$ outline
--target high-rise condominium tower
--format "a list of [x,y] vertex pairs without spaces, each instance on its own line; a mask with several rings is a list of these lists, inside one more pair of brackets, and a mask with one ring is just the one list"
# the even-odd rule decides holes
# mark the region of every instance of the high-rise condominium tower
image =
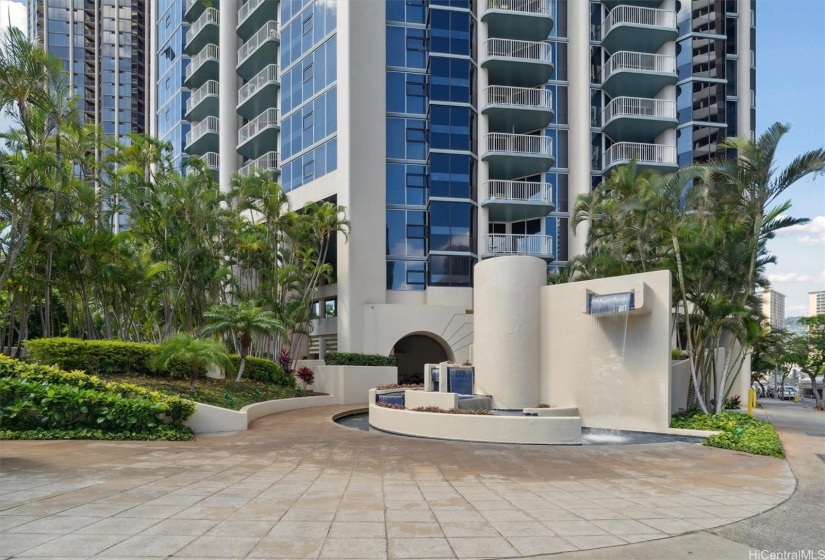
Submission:
[[347,207],[352,227],[348,240],[339,239],[336,255],[337,283],[319,291],[319,308],[329,310],[313,331],[308,354],[322,356],[328,349],[397,354],[401,370],[419,371],[423,361],[466,360],[472,340],[472,266],[478,259],[521,253],[545,259],[552,269],[584,250],[584,227],[570,232],[568,216],[575,196],[588,192],[618,166],[636,158],[642,167],[667,172],[681,164],[718,155],[717,143],[729,135],[751,135],[754,124],[754,0],[601,0],[261,0],[208,2],[189,0],[181,9],[190,26],[186,38],[182,92],[190,92],[185,116],[191,123],[185,150],[216,167],[224,189],[233,173],[258,168],[273,171],[297,207],[314,200],[332,200]]
[[[85,123],[99,125],[105,134],[115,136],[123,140],[129,132],[148,133],[150,84],[148,51],[152,29],[148,11],[148,0],[29,0],[28,7],[29,37],[40,41],[48,51],[61,60],[79,101],[79,107]],[[117,229],[123,226],[125,216],[120,215],[112,226]]]

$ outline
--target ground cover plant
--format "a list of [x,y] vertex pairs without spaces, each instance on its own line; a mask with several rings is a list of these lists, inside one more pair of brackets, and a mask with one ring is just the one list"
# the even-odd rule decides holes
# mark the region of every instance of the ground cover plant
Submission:
[[671,427],[676,428],[715,431],[721,432],[710,437],[704,441],[702,445],[762,455],[784,458],[784,453],[778,435],[770,423],[740,413],[723,411],[715,414],[703,414],[699,409],[685,413],[674,415],[671,421]]
[[125,381],[150,390],[192,399],[196,402],[229,409],[239,410],[245,406],[259,402],[300,396],[294,386],[282,386],[264,382],[247,379],[240,385],[236,385],[233,379],[228,377],[224,379],[201,378],[196,382],[194,394],[189,391],[189,384],[186,379],[171,378],[161,379],[143,376],[114,376],[113,379]]
[[66,372],[55,367],[24,363],[0,355],[0,437],[10,439],[191,439],[194,435],[182,423],[194,413],[195,403],[177,396],[166,394],[133,384],[110,381],[76,371]]

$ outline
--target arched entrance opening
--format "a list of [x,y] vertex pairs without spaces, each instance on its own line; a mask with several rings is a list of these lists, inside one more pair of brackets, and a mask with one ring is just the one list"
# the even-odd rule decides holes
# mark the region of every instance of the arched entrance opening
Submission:
[[423,368],[426,363],[438,363],[454,359],[448,345],[436,336],[429,333],[412,333],[400,339],[394,346],[391,352],[396,358],[398,369],[398,375],[399,383],[423,383]]

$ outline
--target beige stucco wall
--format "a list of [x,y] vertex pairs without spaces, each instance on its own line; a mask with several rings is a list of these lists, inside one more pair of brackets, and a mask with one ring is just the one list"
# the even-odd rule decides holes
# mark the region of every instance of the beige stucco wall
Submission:
[[482,261],[474,266],[475,290],[474,310],[475,314],[474,337],[475,393],[492,395],[494,409],[521,409],[539,404],[539,329],[540,325],[538,299],[540,289],[546,285],[546,263],[534,257],[518,256],[502,256]]
[[409,390],[405,390],[405,404],[406,408],[411,409],[422,407],[434,406],[449,410],[457,407],[457,393],[438,392]]
[[[540,400],[553,406],[580,408],[583,426],[634,430],[662,430],[668,428],[670,411],[670,365],[671,277],[667,270],[649,273],[542,287],[540,299],[541,329],[541,377]],[[597,318],[583,313],[585,293],[588,289],[598,294],[622,292],[636,287],[638,281],[647,285],[644,301],[644,314],[627,315],[625,336],[625,315]]]
[[397,367],[330,366],[325,366],[314,367],[315,374],[314,391],[334,395],[336,399],[335,404],[358,404],[367,402],[367,397],[370,390],[380,385],[398,383]]
[[423,334],[435,339],[448,351],[448,356],[460,363],[469,358],[469,346],[473,340],[473,314],[467,314],[468,306],[459,304],[451,306],[444,305],[392,303],[394,304],[370,304],[365,306],[364,337],[364,352],[388,355],[399,340],[410,334]]

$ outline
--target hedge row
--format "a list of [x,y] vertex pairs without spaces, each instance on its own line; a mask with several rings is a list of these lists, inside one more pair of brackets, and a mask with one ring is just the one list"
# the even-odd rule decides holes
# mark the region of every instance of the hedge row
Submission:
[[346,353],[348,352],[329,352],[325,354],[324,359],[326,365],[353,366],[397,366],[395,356],[386,356],[378,354]]
[[174,426],[182,428],[181,423],[195,412],[195,403],[177,396],[164,394],[126,383],[109,382],[80,372],[66,372],[52,366],[23,363],[0,355],[0,422],[5,430],[23,431],[35,429],[62,430],[90,429],[122,434],[127,432],[149,434],[164,429],[167,420]]
[[[90,341],[68,338],[49,338],[26,341],[27,360],[42,364],[54,365],[66,371],[81,370],[93,375],[103,376],[116,374],[129,375],[140,375],[154,377],[188,377],[188,371],[183,364],[174,363],[164,370],[154,371],[149,367],[150,360],[158,350],[158,345],[153,344],[103,340]],[[290,375],[285,373],[281,366],[269,360],[252,357],[247,357],[244,377],[263,382],[268,382],[287,387],[295,387],[295,379]],[[237,371],[240,360],[239,355],[230,355]]]

